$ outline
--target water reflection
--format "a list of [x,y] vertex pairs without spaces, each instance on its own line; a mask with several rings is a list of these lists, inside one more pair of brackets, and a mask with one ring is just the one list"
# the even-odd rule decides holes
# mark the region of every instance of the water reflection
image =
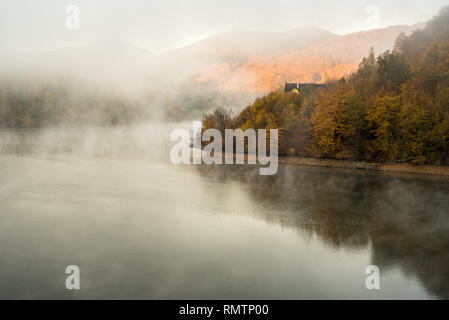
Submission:
[[449,299],[449,182],[442,179],[429,179],[417,176],[401,176],[393,177],[367,172],[359,172],[330,169],[317,169],[285,165],[281,166],[277,175],[270,177],[259,177],[257,168],[246,166],[197,167],[199,174],[205,179],[210,179],[222,183],[238,182],[244,185],[249,197],[261,207],[251,213],[268,222],[295,229],[299,232],[318,237],[328,245],[336,248],[357,249],[371,246],[372,263],[381,267],[383,273],[398,266],[405,274],[418,278],[430,294],[445,299]]
[[[133,148],[135,157],[123,157],[105,144],[106,153],[95,157],[86,151],[100,148],[81,148],[83,152],[67,154],[31,154],[27,156],[0,156],[0,298],[142,299],[343,299],[448,298],[449,275],[446,270],[448,259],[448,182],[382,176],[366,172],[317,169],[293,166],[280,166],[278,176],[260,177],[258,168],[249,166],[178,167],[158,161],[154,163],[139,153],[140,148]],[[366,290],[364,269],[372,262],[382,269],[382,290],[375,292]],[[81,290],[74,292],[65,289],[65,267],[73,263],[81,268]],[[36,144],[40,149],[51,150],[43,144]],[[104,138],[92,140],[101,145]]]

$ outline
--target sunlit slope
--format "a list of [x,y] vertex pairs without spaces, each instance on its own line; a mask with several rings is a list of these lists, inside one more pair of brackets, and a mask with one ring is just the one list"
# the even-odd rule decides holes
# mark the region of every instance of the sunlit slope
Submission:
[[[300,41],[294,41],[288,46],[281,47],[277,41],[273,43],[272,52],[256,55],[243,62],[238,60],[224,60],[202,69],[195,80],[204,83],[215,83],[218,89],[225,91],[261,92],[268,92],[281,86],[287,81],[294,82],[323,82],[329,79],[339,78],[354,72],[361,60],[368,52],[371,47],[379,53],[392,48],[398,35],[403,32],[408,34],[419,27],[419,25],[413,26],[394,26],[387,28],[359,32],[341,36],[330,34],[324,37],[324,32],[317,35],[314,42],[310,36],[304,45],[300,45]],[[305,28],[297,30],[288,34],[295,34],[297,39],[306,38],[304,34],[316,29]],[[240,54],[241,59],[246,55]],[[228,48],[228,56],[231,49]]]

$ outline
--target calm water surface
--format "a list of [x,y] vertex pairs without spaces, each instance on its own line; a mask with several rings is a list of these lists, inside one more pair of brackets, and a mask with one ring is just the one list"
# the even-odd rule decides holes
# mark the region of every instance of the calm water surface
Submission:
[[[387,176],[366,172],[308,168],[297,166],[281,166],[276,177],[260,177],[257,168],[249,166],[175,167],[166,163],[123,158],[5,156],[0,157],[0,298],[57,298],[80,299],[94,298],[117,299],[345,299],[449,299],[449,182],[440,179],[430,180],[419,177]],[[381,291],[370,291],[365,288],[365,268],[373,263],[381,268]],[[65,267],[74,264],[81,269],[81,291],[68,291],[65,287]]]

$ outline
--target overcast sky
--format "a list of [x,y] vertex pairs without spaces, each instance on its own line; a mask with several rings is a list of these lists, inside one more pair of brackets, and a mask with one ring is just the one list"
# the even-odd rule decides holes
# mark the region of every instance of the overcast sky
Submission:
[[[0,52],[15,53],[56,49],[69,46],[106,41],[125,41],[158,52],[185,45],[220,32],[240,28],[269,31],[285,31],[304,26],[316,26],[341,34],[377,27],[382,27],[397,24],[412,24],[429,20],[445,5],[449,5],[449,0],[308,0],[156,0],[0,0]],[[66,25],[67,15],[66,8],[72,4],[80,8],[80,28],[76,30],[67,30]]]

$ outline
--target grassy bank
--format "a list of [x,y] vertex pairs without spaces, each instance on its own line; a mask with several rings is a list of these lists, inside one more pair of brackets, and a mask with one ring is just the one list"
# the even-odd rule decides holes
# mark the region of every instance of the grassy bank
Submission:
[[449,176],[449,166],[425,165],[414,165],[406,163],[375,163],[356,161],[326,159],[312,158],[290,157],[279,157],[279,163],[307,166],[333,168],[365,170],[372,170],[382,172],[412,173],[416,174],[437,175]]

